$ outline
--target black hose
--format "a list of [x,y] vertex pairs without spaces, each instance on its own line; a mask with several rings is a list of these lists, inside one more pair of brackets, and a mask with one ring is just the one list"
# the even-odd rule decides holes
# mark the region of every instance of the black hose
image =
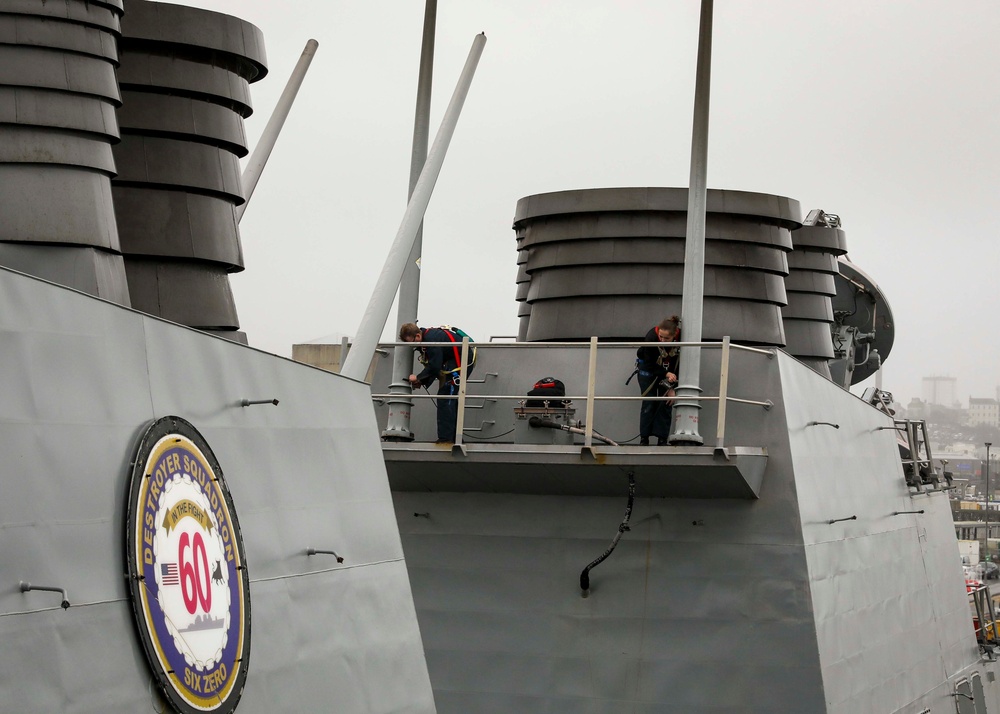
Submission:
[[[599,433],[595,430],[592,430],[592,434],[593,438],[597,439],[611,446],[619,446],[620,444],[609,438]],[[582,429],[577,432],[577,431],[570,429],[575,433],[586,434]]]
[[[529,425],[534,428],[548,428],[565,431],[580,435],[586,435],[585,429],[573,427],[536,416],[532,416],[529,420]],[[592,436],[597,439],[611,446],[619,446],[619,444],[595,431],[592,431]]]
[[604,561],[614,550],[621,538],[624,532],[630,530],[628,525],[633,507],[636,486],[633,472],[629,472],[628,475],[629,486],[628,491],[628,499],[624,517],[610,545],[603,553],[584,568],[580,576],[580,587],[582,591],[582,597],[586,598],[589,594],[590,584],[589,574],[592,569]]
[[463,430],[463,438],[470,438],[482,441],[486,441],[503,437],[514,432],[516,429],[512,429],[505,432],[485,437],[480,436],[476,436],[472,434],[467,433]]
[[535,416],[529,417],[529,426],[536,428],[548,428],[562,430],[564,425],[558,423],[550,420]]

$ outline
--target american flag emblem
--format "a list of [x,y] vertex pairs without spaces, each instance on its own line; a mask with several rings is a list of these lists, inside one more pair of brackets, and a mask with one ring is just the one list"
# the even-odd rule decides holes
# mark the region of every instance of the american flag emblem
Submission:
[[178,568],[176,563],[161,564],[162,586],[173,585],[179,585],[179,577]]

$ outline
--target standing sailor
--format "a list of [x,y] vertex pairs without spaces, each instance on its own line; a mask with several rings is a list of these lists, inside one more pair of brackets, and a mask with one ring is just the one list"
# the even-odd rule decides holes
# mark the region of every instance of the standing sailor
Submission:
[[[673,389],[676,385],[679,361],[679,347],[666,345],[663,343],[677,343],[680,338],[680,318],[675,315],[665,319],[648,331],[645,337],[646,342],[656,343],[657,346],[640,347],[637,351],[637,375],[641,396],[661,397],[673,395]],[[671,402],[644,400],[641,405],[640,418],[640,445],[649,445],[649,439],[652,434],[657,437],[657,445],[667,445],[670,430]]]
[[[428,387],[435,380],[439,381],[438,396],[456,396],[458,392],[462,339],[468,336],[459,329],[449,326],[422,328],[413,323],[406,323],[401,326],[399,336],[402,342],[450,343],[451,345],[418,347],[418,359],[425,368],[418,374],[411,374],[408,378],[411,385]],[[456,434],[458,405],[457,399],[437,399],[436,403],[437,413],[437,443],[454,443]],[[470,347],[468,364],[465,369],[465,378],[470,375],[474,367],[476,356],[476,348]]]

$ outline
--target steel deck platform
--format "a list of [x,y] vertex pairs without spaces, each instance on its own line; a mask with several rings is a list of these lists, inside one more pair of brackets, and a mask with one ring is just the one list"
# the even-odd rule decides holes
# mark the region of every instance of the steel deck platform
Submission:
[[625,488],[625,473],[633,471],[637,484],[637,495],[648,497],[758,499],[767,460],[767,450],[760,447],[731,447],[724,452],[710,447],[680,447],[596,446],[590,449],[575,445],[499,444],[464,444],[455,448],[449,444],[384,442],[382,447],[392,491],[513,493],[517,494],[606,496],[621,495]]

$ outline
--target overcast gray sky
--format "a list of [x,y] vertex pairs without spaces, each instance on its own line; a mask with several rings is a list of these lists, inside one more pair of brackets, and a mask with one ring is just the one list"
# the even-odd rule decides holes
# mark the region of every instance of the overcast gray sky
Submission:
[[[921,377],[937,373],[958,377],[957,395],[992,396],[1000,380],[998,357],[1000,166],[1000,4],[994,0],[804,3],[799,0],[716,0],[708,186],[780,194],[842,216],[852,260],[879,283],[891,303],[897,327],[896,343],[884,370],[884,387],[905,399],[920,395]],[[439,0],[432,138],[476,33],[485,31],[489,40],[427,214],[420,312],[422,324],[457,324],[478,339],[517,333],[514,238],[510,226],[516,199],[537,192],[605,186],[686,186],[688,178],[698,0]],[[423,5],[420,0],[187,0],[189,4],[238,15],[264,30],[271,74],[253,88],[257,112],[246,124],[254,145],[307,38],[319,39],[320,49],[241,226],[247,270],[231,279],[242,325],[254,346],[288,356],[292,345],[335,332],[354,334],[405,207]]]

